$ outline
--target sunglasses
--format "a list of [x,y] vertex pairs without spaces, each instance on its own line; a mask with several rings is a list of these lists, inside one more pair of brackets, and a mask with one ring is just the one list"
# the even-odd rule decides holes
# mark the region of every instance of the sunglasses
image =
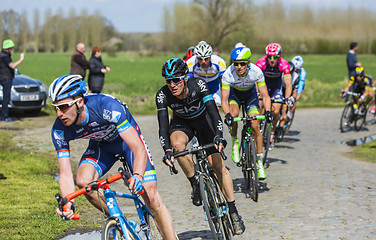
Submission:
[[280,57],[279,55],[267,55],[267,58],[272,59],[276,59]]
[[170,78],[166,78],[165,81],[169,86],[171,83],[171,82],[175,84],[175,85],[180,84],[185,77],[186,76],[182,76],[180,77]]
[[205,59],[205,62],[209,61],[210,57],[203,58],[197,57],[198,61],[204,61]]
[[232,63],[235,65],[233,66],[240,66],[238,65],[242,66],[245,66],[249,63],[245,61],[243,62],[236,62]]
[[80,98],[76,99],[70,102],[66,103],[58,104],[56,105],[52,103],[51,104],[55,110],[56,111],[61,110],[59,111],[65,112],[74,104],[79,100],[79,99]]

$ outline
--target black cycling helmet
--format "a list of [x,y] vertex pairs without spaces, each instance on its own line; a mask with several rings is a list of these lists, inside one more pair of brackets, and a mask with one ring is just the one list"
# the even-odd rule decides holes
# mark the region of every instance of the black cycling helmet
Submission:
[[292,62],[288,62],[291,74],[295,69],[295,66]]
[[186,63],[182,59],[178,58],[171,58],[165,62],[162,68],[162,76],[165,78],[170,78],[184,76],[188,73],[188,67]]
[[355,71],[355,75],[358,76],[363,77],[365,73],[364,70],[364,68],[362,67],[356,67]]

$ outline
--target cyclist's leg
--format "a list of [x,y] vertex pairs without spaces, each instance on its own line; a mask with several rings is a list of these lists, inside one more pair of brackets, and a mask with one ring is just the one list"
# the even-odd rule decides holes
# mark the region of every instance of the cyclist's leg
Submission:
[[[107,172],[111,168],[115,161],[112,155],[107,152],[103,149],[100,144],[90,139],[89,145],[82,157],[79,165],[76,177],[76,183],[80,188],[87,186],[91,182],[97,180]],[[97,191],[92,191],[92,192],[85,194],[85,196],[89,202],[101,211],[104,210],[109,217],[109,214],[105,200],[104,196],[101,192]],[[121,148],[121,145],[116,146]]]
[[221,99],[222,99],[220,83],[220,79],[219,78],[215,80],[210,82],[207,82],[208,87],[210,91],[211,92],[215,102],[218,108],[221,107]]
[[[138,127],[137,126],[136,130],[142,142],[144,147],[147,154],[147,160],[146,167],[143,179],[143,185],[145,192],[142,196],[147,206],[154,215],[156,225],[163,239],[176,239],[176,236],[171,216],[168,210],[164,204],[159,194],[157,187],[157,179],[154,165],[150,151],[145,140]],[[133,172],[133,164],[134,156],[132,152],[126,144],[122,141],[122,153],[126,160],[131,172]]]

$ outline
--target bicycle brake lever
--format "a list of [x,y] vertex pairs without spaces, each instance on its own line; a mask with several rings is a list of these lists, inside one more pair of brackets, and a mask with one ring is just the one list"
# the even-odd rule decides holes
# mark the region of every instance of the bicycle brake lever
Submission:
[[170,169],[170,173],[171,175],[176,174],[178,174],[178,170],[176,169],[174,165],[172,166],[174,167],[169,167]]
[[225,154],[223,150],[220,152],[222,158],[224,159],[222,160],[227,160],[227,156]]

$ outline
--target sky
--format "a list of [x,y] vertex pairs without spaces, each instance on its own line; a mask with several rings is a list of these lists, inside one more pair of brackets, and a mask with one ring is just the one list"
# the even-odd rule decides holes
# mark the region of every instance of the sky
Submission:
[[[65,16],[68,16],[68,11],[74,9],[77,16],[85,8],[89,14],[93,14],[97,10],[106,18],[111,21],[117,31],[123,33],[146,32],[163,32],[163,12],[165,7],[171,8],[174,2],[188,2],[188,0],[98,0],[0,0],[0,11],[12,9],[18,13],[27,12],[29,21],[31,24],[34,10],[38,8],[42,22],[45,10],[50,9],[53,16],[59,9],[63,10]],[[376,7],[375,0],[281,0],[282,4],[287,7],[292,6],[309,6],[313,9],[328,8],[346,9],[351,6],[353,8],[363,8],[368,9],[376,13]],[[254,4],[262,4],[267,0],[254,0]]]

